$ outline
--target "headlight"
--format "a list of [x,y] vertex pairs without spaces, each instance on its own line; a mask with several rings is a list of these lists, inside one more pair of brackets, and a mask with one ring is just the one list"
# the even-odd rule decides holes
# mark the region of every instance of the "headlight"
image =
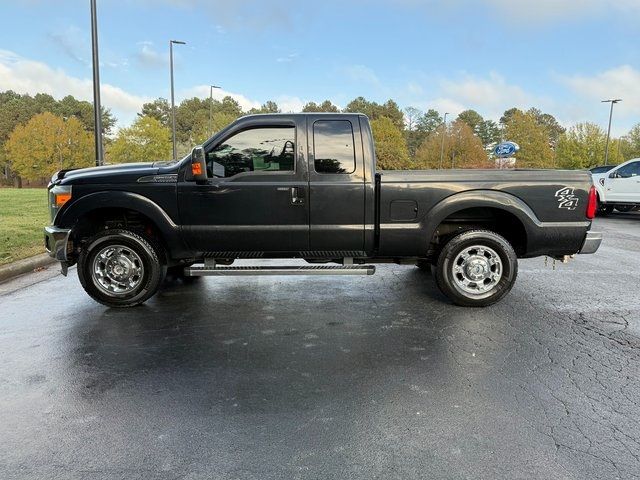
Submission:
[[58,212],[63,205],[71,199],[72,195],[72,188],[69,184],[68,186],[57,185],[49,190],[49,206],[51,222],[53,223]]

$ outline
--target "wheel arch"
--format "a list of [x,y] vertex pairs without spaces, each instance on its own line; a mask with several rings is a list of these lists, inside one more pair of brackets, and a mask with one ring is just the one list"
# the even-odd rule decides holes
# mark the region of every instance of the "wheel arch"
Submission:
[[123,218],[125,223],[129,220],[138,222],[147,227],[151,227],[170,257],[179,257],[186,254],[186,248],[182,239],[180,229],[160,206],[148,198],[136,193],[120,191],[104,191],[86,195],[73,202],[56,217],[55,222],[60,227],[72,229],[72,236],[77,236],[90,225],[103,224]]
[[428,242],[427,251],[433,251],[437,246],[441,237],[447,237],[469,229],[478,227],[493,231],[506,238],[512,245],[519,256],[526,254],[530,228],[541,223],[531,208],[519,198],[508,193],[489,190],[475,190],[452,195],[443,200],[433,207],[427,215],[428,223],[425,229],[425,236]]

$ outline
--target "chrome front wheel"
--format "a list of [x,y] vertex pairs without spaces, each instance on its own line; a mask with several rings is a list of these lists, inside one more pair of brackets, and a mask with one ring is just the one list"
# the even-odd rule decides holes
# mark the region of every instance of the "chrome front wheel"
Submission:
[[123,245],[110,245],[100,250],[94,258],[92,272],[92,279],[95,285],[104,291],[107,295],[114,296],[126,296],[137,289],[143,280],[144,274],[144,266],[142,260],[138,254],[132,249]]
[[85,242],[78,259],[78,275],[82,285],[89,295],[97,301],[110,307],[129,307],[140,304],[156,293],[166,273],[166,267],[163,261],[165,253],[156,239],[138,232],[122,229],[110,229],[100,232]]

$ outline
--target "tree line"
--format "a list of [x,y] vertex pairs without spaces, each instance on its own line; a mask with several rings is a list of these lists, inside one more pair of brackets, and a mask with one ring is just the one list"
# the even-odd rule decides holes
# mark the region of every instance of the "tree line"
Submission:
[[[302,108],[302,112],[346,112],[367,114],[371,122],[380,169],[476,168],[494,168],[493,147],[502,140],[513,140],[522,147],[517,156],[517,166],[523,168],[556,168],[583,169],[604,163],[606,132],[595,123],[579,123],[566,130],[552,115],[535,108],[524,110],[513,108],[506,110],[497,122],[483,117],[475,110],[466,110],[445,125],[441,114],[432,108],[424,111],[414,107],[401,108],[393,99],[379,104],[359,96],[341,109],[328,100],[319,103],[309,102]],[[3,168],[5,183],[44,182],[57,170],[95,165],[93,145],[93,108],[91,103],[68,96],[59,101],[46,94],[22,95],[7,91],[0,93],[0,164]],[[143,105],[134,122],[129,126],[115,131],[116,120],[107,108],[102,111],[107,163],[115,163],[171,159],[172,152],[170,124],[171,110],[169,102],[162,97]],[[246,111],[231,97],[215,100],[193,97],[182,101],[176,108],[176,136],[179,155],[187,154],[193,146],[200,143],[242,115],[258,113],[279,113],[280,109],[276,102],[270,101]],[[640,123],[625,136],[610,140],[609,162],[615,164],[640,156]]]

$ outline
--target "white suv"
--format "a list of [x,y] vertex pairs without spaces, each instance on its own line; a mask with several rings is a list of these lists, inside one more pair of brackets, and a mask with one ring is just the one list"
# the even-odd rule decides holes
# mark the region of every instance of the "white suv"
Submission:
[[614,167],[608,171],[603,173],[593,173],[592,175],[594,184],[597,190],[599,203],[599,212],[606,214],[610,213],[615,209],[624,212],[640,208],[640,158],[636,158]]

